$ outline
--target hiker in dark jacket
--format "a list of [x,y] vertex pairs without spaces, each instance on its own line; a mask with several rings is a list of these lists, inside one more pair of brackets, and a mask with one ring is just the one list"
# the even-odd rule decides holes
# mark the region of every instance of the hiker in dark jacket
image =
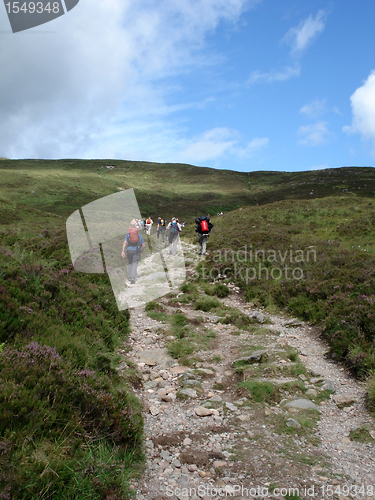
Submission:
[[131,285],[135,284],[137,272],[137,266],[139,261],[141,257],[141,254],[145,247],[144,239],[142,235],[139,233],[137,228],[131,227],[128,232],[123,243],[122,248],[121,256],[125,259],[125,249],[126,253],[128,262],[128,279],[127,284]]
[[206,248],[209,235],[213,227],[213,225],[210,221],[209,215],[205,216],[202,216],[195,219],[196,226],[196,230],[195,230],[198,234],[198,255],[206,255]]
[[157,237],[159,240],[159,236],[161,233],[163,243],[165,240],[166,222],[164,218],[158,217],[157,226]]

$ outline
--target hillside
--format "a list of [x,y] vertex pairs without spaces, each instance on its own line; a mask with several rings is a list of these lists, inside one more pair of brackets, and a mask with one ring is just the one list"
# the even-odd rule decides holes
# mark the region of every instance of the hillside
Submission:
[[134,188],[142,214],[146,216],[151,213],[155,218],[161,210],[165,217],[171,217],[177,210],[181,219],[193,218],[202,212],[210,213],[225,212],[244,206],[261,205],[288,199],[308,200],[330,196],[338,196],[375,198],[375,169],[370,167],[347,167],[317,171],[288,173],[284,172],[237,172],[175,164],[162,164],[113,160],[2,160],[0,164],[0,224],[19,220],[20,212],[33,212],[36,216],[39,210],[66,217],[81,206],[120,189]]

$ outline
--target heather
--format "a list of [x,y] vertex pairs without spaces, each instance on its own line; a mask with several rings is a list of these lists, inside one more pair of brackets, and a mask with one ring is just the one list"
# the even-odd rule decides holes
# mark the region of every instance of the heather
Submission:
[[108,278],[103,275],[88,275],[77,273],[71,265],[66,238],[65,228],[52,223],[43,228],[39,220],[32,228],[23,227],[22,231],[6,228],[0,234],[0,258],[1,262],[0,291],[0,498],[54,498],[123,499],[129,495],[129,479],[135,472],[142,459],[141,445],[142,423],[140,406],[123,378],[118,377],[116,369],[119,357],[115,352],[129,332],[128,311],[118,312]]

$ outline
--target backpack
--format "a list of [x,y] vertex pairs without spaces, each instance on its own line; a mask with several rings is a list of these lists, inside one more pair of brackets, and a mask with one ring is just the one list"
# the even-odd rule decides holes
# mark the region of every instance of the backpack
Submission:
[[213,226],[210,222],[208,216],[201,216],[203,217],[198,217],[194,220],[197,226],[196,231],[200,234],[209,234]]
[[175,234],[176,234],[180,231],[179,230],[177,222],[173,221],[175,222],[171,222],[170,229],[170,233]]
[[128,241],[133,247],[136,243],[137,245],[139,241],[138,229],[136,228],[130,228],[128,232],[129,234]]
[[146,222],[147,224],[151,224],[151,220],[149,217]]
[[202,233],[208,233],[209,231],[208,224],[207,220],[204,220],[200,221],[200,229]]
[[161,219],[160,224],[160,226],[164,226],[165,228],[165,220],[163,219]]

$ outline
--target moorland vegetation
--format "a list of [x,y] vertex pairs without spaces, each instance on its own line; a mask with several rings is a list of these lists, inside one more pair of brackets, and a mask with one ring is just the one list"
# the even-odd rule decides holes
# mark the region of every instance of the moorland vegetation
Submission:
[[[65,227],[67,217],[83,205],[119,190],[133,188],[142,214],[168,218],[174,215],[189,222],[182,237],[195,242],[194,217],[210,212],[215,226],[209,241],[209,256],[197,265],[195,281],[212,293],[211,302],[194,295],[194,283],[183,285],[199,310],[209,310],[226,290],[220,285],[228,280],[237,284],[247,300],[274,311],[281,309],[319,327],[330,346],[331,356],[348,366],[357,377],[369,377],[369,406],[375,406],[375,337],[374,314],[375,288],[375,169],[350,167],[309,172],[258,172],[242,173],[179,165],[111,160],[4,160],[0,162],[0,479],[2,498],[18,498],[22,489],[22,498],[79,498],[103,498],[120,499],[129,494],[129,478],[136,473],[142,461],[142,424],[141,409],[130,388],[134,371],[132,366],[121,378],[116,370],[119,360],[116,350],[126,339],[129,332],[129,311],[118,311],[107,275],[78,273],[71,265]],[[171,328],[186,328],[177,317]],[[225,319],[235,322],[246,320],[234,316]],[[221,210],[225,216],[214,217]],[[153,314],[164,314],[156,309]]]

